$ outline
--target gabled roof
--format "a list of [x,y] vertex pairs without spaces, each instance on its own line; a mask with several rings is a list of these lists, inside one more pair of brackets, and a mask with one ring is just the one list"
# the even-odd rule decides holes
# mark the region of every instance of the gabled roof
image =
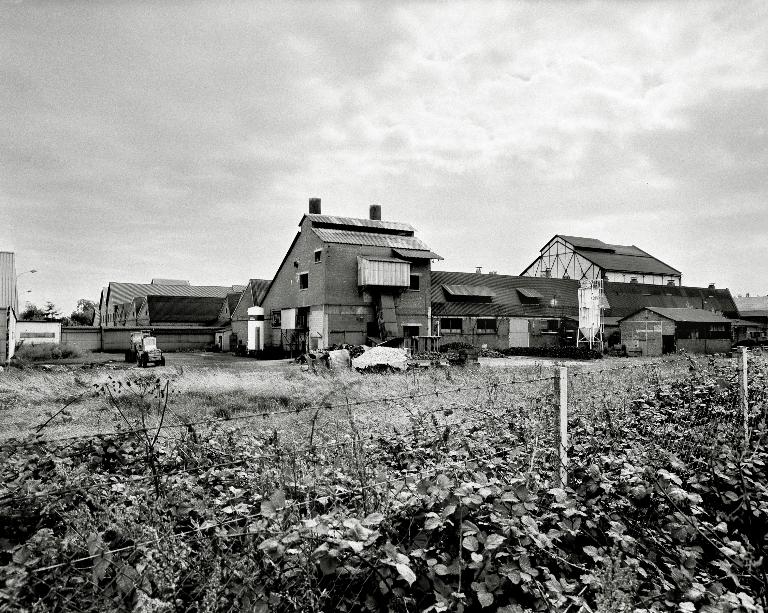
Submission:
[[[505,275],[438,271],[431,271],[431,299],[433,316],[459,316],[560,317],[578,314],[578,281],[549,278],[523,277]],[[476,291],[493,291],[491,302],[458,302],[445,292],[444,286],[472,286],[480,289]],[[542,299],[535,303],[521,301],[520,287],[531,290],[541,295]],[[556,298],[556,306],[552,305],[552,298]]]
[[208,297],[148,295],[147,302],[150,324],[167,323],[192,323],[213,325],[218,321],[218,317],[224,298]]
[[408,249],[424,251],[429,251],[429,247],[419,239],[413,236],[406,236],[395,234],[385,234],[313,227],[312,231],[323,241],[329,243],[382,247],[387,247],[397,249]]
[[[553,239],[558,237],[571,244],[577,253],[606,271],[619,272],[633,272],[649,274],[662,274],[676,276],[681,275],[680,271],[668,265],[639,248],[633,245],[623,245],[609,244],[597,239],[564,235],[556,235]],[[547,243],[552,243],[552,239]]]
[[226,298],[226,302],[230,316],[234,311],[238,303],[243,292],[235,292],[227,294]]
[[604,291],[609,306],[605,313],[608,317],[625,317],[645,307],[678,308],[692,308],[718,311],[727,316],[737,316],[737,309],[729,290],[692,287],[610,282],[604,282]]
[[[713,312],[701,309],[689,308],[644,307],[631,315],[643,310],[647,310],[673,321],[683,323],[717,323],[730,324],[731,320]],[[627,319],[628,316],[621,319]]]
[[416,231],[413,227],[406,223],[390,221],[364,219],[313,214],[305,214],[299,224],[301,226],[306,218],[312,222],[312,227],[331,227],[337,229],[346,229],[354,231],[368,230],[372,230],[385,233],[392,232],[404,232],[412,235]]

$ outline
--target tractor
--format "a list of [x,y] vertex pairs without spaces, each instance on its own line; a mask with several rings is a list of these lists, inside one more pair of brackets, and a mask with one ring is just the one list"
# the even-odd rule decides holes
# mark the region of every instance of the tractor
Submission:
[[130,348],[125,353],[125,362],[135,362],[142,368],[147,367],[149,363],[162,366],[165,366],[165,358],[162,352],[157,346],[156,338],[152,336],[150,331],[131,332],[130,343]]

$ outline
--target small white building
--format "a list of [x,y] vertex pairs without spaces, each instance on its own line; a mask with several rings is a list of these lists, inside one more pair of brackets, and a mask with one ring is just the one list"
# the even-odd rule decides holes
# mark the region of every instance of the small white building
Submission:
[[61,340],[62,323],[58,321],[38,320],[30,320],[26,321],[20,320],[16,324],[16,342],[17,346],[33,344],[50,343],[59,344]]

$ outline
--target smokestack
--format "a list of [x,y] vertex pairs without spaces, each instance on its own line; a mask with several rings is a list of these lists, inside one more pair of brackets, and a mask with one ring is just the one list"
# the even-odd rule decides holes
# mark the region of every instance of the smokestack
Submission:
[[369,220],[381,220],[381,205],[372,204],[369,208]]
[[321,215],[321,198],[309,198],[309,214],[314,214]]

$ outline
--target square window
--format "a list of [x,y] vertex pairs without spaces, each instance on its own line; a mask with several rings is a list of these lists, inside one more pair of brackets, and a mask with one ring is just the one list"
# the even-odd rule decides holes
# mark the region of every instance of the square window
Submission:
[[478,319],[476,323],[476,329],[478,333],[496,333],[496,319]]
[[410,277],[409,290],[414,291],[419,291],[420,287],[420,274],[411,274]]
[[309,274],[310,273],[306,272],[304,273],[300,273],[299,276],[299,289],[302,290],[308,289],[309,283]]
[[314,251],[314,262],[316,263],[320,263],[322,259],[322,249],[319,249]]
[[462,318],[440,318],[440,327],[441,333],[455,333],[460,334],[462,331]]

